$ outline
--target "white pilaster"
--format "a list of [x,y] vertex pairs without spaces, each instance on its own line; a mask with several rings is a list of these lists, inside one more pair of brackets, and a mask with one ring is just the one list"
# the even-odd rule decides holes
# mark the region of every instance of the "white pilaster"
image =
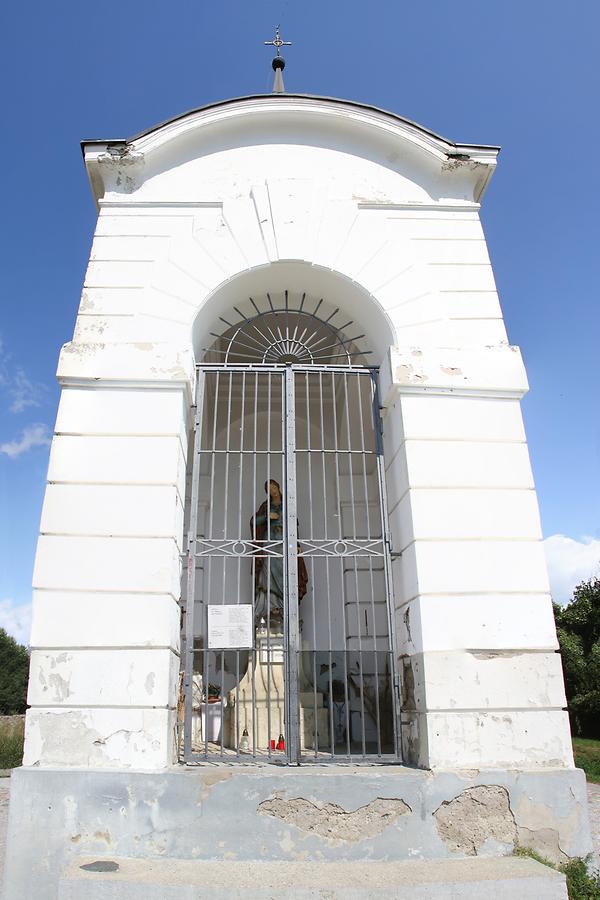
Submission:
[[481,351],[392,351],[387,380],[384,373],[385,405],[384,433],[397,610],[396,615],[404,692],[404,750],[409,760],[428,767],[569,766],[573,764],[563,680],[549,595],[537,505],[519,403],[527,387],[521,360],[514,348],[505,347]]

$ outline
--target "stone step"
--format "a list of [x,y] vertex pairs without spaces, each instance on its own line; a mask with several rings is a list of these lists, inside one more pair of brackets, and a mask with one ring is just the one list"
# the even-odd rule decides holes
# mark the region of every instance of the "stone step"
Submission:
[[[158,860],[119,858],[113,860],[77,857],[73,860],[60,878],[58,900],[218,900],[325,900],[380,900],[387,897],[396,900],[479,900],[491,896],[495,900],[569,900],[563,875],[530,859],[513,857],[440,860],[422,860],[406,862],[328,862],[246,861]],[[98,861],[106,871],[93,871],[81,867],[99,868]]]

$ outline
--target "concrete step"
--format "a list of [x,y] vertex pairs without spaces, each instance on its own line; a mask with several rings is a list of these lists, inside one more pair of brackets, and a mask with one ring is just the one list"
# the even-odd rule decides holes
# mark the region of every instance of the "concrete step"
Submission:
[[[156,860],[121,858],[112,860],[80,857],[73,860],[60,878],[58,900],[206,900],[332,900],[380,900],[387,897],[396,900],[479,900],[492,896],[494,900],[569,900],[563,875],[530,859],[510,857],[396,862],[280,862],[248,861]],[[99,861],[112,871],[91,871],[80,866],[90,866]]]

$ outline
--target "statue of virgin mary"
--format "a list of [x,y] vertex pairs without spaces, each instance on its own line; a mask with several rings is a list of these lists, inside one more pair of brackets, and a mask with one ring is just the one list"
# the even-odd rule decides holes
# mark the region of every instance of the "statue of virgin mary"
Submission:
[[[283,556],[256,556],[255,563],[255,620],[258,624],[262,617],[278,630],[283,630],[284,591],[284,563]],[[269,498],[263,502],[250,523],[253,539],[257,541],[284,541],[284,499],[278,482],[272,479],[264,483],[265,492],[269,494]],[[298,555],[298,601],[300,601],[307,591],[308,576],[304,560]]]

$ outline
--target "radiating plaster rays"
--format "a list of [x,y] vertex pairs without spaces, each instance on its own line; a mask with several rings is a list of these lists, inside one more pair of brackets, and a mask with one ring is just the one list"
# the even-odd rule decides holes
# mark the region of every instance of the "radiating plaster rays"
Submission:
[[[364,204],[357,198],[339,195],[337,187],[317,178],[270,178],[234,199],[188,207],[136,208],[134,204],[103,211],[86,281],[86,306],[81,309],[76,338],[81,341],[171,340],[181,344],[189,342],[189,329],[206,300],[219,288],[244,271],[287,261],[303,261],[346,276],[375,298],[396,332],[395,342],[404,345],[419,344],[494,343],[505,339],[491,268],[476,211],[399,208]],[[131,316],[133,321],[118,320],[118,316]],[[94,315],[106,317],[92,321]],[[139,216],[138,232],[134,223]]]
[[[337,271],[356,281],[376,296],[377,289],[387,294],[385,306],[392,309],[398,298],[409,299],[414,295],[413,284],[417,285],[422,294],[427,277],[426,269],[419,263],[409,240],[381,243],[382,235],[387,229],[384,213],[360,210],[355,200],[328,198],[326,185],[304,180],[279,179],[254,186],[249,197],[225,202],[222,211],[203,209],[195,213],[191,239],[179,239],[153,273],[152,286],[177,295],[198,309],[202,304],[202,300],[220,284],[247,268],[285,260],[302,260]],[[406,298],[406,286],[412,293]],[[197,251],[192,241],[200,245]]]

